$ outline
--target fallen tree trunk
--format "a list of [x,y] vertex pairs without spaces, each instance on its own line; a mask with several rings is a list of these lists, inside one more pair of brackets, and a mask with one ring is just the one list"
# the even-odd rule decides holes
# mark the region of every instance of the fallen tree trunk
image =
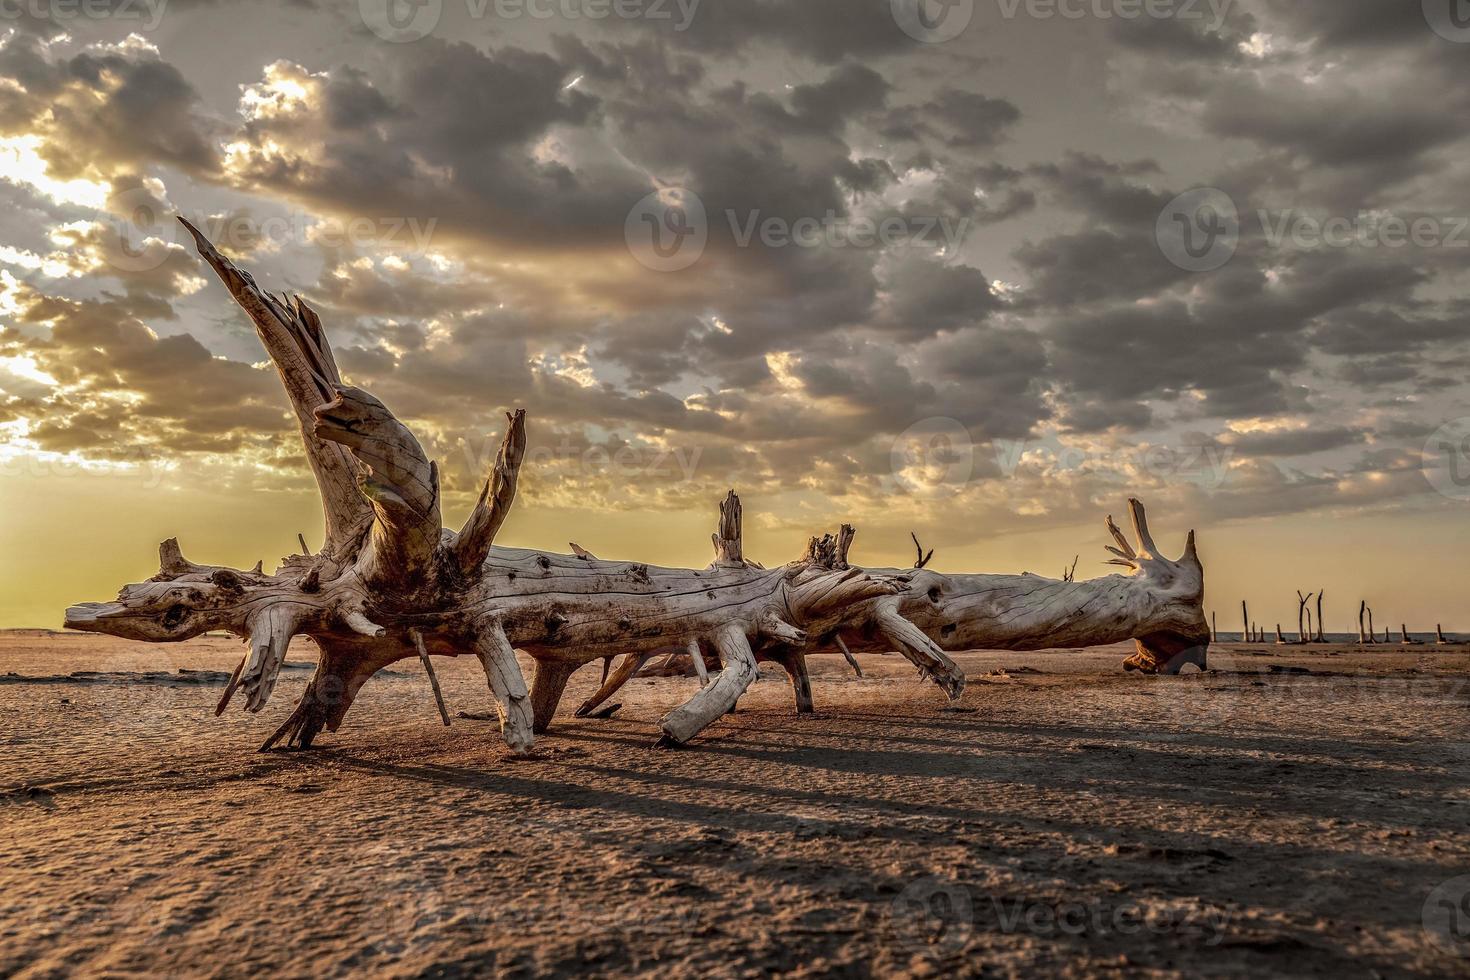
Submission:
[[[1032,575],[948,575],[925,569],[915,571],[902,593],[853,604],[842,611],[840,620],[824,633],[813,631],[808,653],[831,647],[837,652],[884,652],[914,645],[916,633],[944,651],[1074,649],[1134,639],[1136,653],[1124,662],[1125,669],[1151,674],[1177,674],[1187,663],[1205,669],[1211,633],[1203,612],[1203,572],[1191,531],[1182,557],[1177,562],[1158,556],[1141,501],[1128,501],[1139,548],[1130,545],[1110,517],[1106,525],[1120,548],[1107,548],[1130,573],[1083,582],[1047,579]],[[847,568],[847,549],[853,539],[849,527],[837,538],[813,539],[807,553],[826,567]],[[632,677],[632,670],[608,682],[578,708],[578,716],[589,715]],[[958,670],[947,656],[932,665],[935,680],[945,687],[945,678]],[[870,574],[892,575],[897,569],[862,569]],[[925,672],[921,658],[908,656]]]
[[[666,739],[684,743],[732,707],[755,677],[758,658],[779,661],[790,676],[800,711],[812,705],[804,652],[826,643],[898,651],[955,698],[965,677],[944,651],[977,647],[1016,649],[1093,645],[1136,637],[1135,669],[1170,672],[1186,662],[1202,664],[1209,635],[1201,612],[1202,572],[1191,539],[1184,558],[1175,563],[1156,557],[1140,504],[1131,502],[1140,548],[1136,552],[1108,521],[1130,573],[1082,583],[1054,582],[1030,576],[945,576],[924,569],[866,570],[847,565],[852,528],[813,542],[801,559],[768,571],[742,554],[740,500],[731,492],[722,504],[713,564],[702,570],[662,568],[640,563],[499,547],[492,544],[513,503],[526,443],[524,411],[509,412],[507,432],[477,505],[458,533],[442,527],[439,473],[414,436],[371,394],[343,383],[316,314],[300,298],[267,294],[185,221],[201,253],[252,319],[293,403],[323,502],[326,535],[320,553],[287,557],[275,574],[196,564],[185,559],[174,539],[161,545],[159,573],[147,582],[126,586],[113,603],[83,603],[67,609],[67,627],[154,642],[182,641],[215,630],[245,636],[250,648],[218,710],[239,690],[249,711],[260,711],[269,700],[292,637],[309,635],[321,649],[317,670],[291,714],[263,745],[309,746],[321,730],[336,731],[362,684],[378,670],[407,657],[473,655],[482,663],[509,748],[524,753],[549,723],[571,673],[585,664],[625,654],[624,665],[660,653],[706,648],[716,650],[724,669],[660,723]],[[529,689],[515,655],[519,649],[537,663]]]

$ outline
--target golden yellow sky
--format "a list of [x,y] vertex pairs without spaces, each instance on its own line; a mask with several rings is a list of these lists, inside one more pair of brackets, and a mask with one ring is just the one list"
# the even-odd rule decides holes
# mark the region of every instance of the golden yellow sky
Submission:
[[[320,534],[320,512],[314,493],[214,493],[150,489],[113,476],[79,475],[45,482],[0,475],[0,552],[13,557],[0,564],[0,625],[59,629],[63,607],[77,601],[109,599],[121,583],[139,581],[157,571],[156,545],[167,536],[178,536],[188,558],[246,568],[296,551],[295,536],[301,530],[315,547]],[[1290,631],[1296,615],[1295,591],[1325,588],[1328,630],[1355,632],[1358,599],[1369,598],[1378,628],[1407,621],[1411,631],[1470,628],[1464,609],[1464,557],[1470,538],[1463,525],[1444,525],[1412,515],[1377,517],[1264,519],[1199,529],[1200,552],[1206,565],[1206,611],[1218,610],[1220,630],[1239,630],[1239,600],[1249,599],[1253,617],[1271,629],[1278,620]],[[497,543],[565,552],[571,540],[601,556],[699,568],[708,564],[718,499],[703,510],[605,513],[539,506],[533,495],[522,493]],[[943,571],[1034,572],[1055,577],[1080,553],[1079,578],[1106,575],[1102,513],[1093,523],[954,546],[932,536],[923,543],[937,550],[933,566]],[[766,527],[771,501],[757,494],[744,497],[747,555],[770,565],[798,556],[806,541],[799,531]],[[898,533],[877,541],[860,527],[852,557],[864,565],[912,565],[911,544]],[[1155,536],[1167,553],[1182,551],[1185,527],[1165,511],[1150,514]],[[470,510],[468,499],[446,508],[445,523],[457,527]]]

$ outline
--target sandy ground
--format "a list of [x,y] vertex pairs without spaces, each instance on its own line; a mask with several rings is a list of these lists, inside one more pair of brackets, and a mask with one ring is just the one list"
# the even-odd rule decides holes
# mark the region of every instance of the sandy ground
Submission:
[[[656,718],[695,689],[692,679],[634,680],[612,720],[571,720],[569,710],[596,684],[596,667],[579,673],[536,759],[515,761],[502,753],[493,723],[463,719],[444,729],[416,663],[371,681],[341,730],[308,753],[254,753],[310,676],[306,665],[288,670],[265,712],[213,718],[212,707],[240,648],[226,639],[155,648],[81,635],[0,634],[0,976],[127,975],[626,975],[1217,975],[1470,976],[1470,653],[1463,648],[1216,648],[1210,673],[1146,679],[1116,669],[1124,650],[963,655],[971,686],[954,706],[895,658],[863,657],[867,678],[852,678],[839,658],[813,658],[819,715],[796,718],[784,679],[770,674],[692,750],[650,750]],[[450,710],[486,711],[490,702],[476,662],[438,662]]]

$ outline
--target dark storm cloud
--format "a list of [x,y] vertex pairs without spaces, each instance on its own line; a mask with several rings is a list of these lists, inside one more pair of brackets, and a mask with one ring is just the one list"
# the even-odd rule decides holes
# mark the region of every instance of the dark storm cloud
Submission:
[[45,57],[39,39],[16,33],[0,44],[0,75],[16,78],[19,87],[0,86],[0,126],[11,132],[43,131],[49,136],[46,157],[52,175],[59,177],[94,176],[120,163],[133,165],[166,164],[187,172],[204,173],[216,168],[217,154],[195,89],[174,66],[158,59],[151,50],[137,45],[85,51],[60,61]]
[[1271,20],[1287,26],[1294,34],[1311,39],[1318,48],[1328,50],[1356,47],[1375,47],[1400,44],[1427,45],[1433,41],[1420,2],[1383,2],[1379,0],[1265,0],[1264,5]]
[[958,264],[943,264],[914,248],[895,256],[887,272],[885,320],[892,323],[894,330],[911,338],[931,335],[940,331],[978,322],[1003,306],[982,272],[974,267]]
[[686,31],[673,31],[632,20],[611,25],[651,33],[671,43],[710,54],[737,55],[755,48],[784,50],[829,65],[850,57],[874,57],[931,51],[898,29],[890,0],[716,0],[702,3]]
[[1314,164],[1333,167],[1394,164],[1404,178],[1410,175],[1414,160],[1431,150],[1462,138],[1464,129],[1456,114],[1448,112],[1443,101],[1415,105],[1369,93],[1311,87],[1284,88],[1256,80],[1246,80],[1224,88],[1210,99],[1203,121],[1218,136],[1246,139],[1297,154]]
[[1303,456],[1363,443],[1367,437],[1364,431],[1343,426],[1328,426],[1320,428],[1308,428],[1297,430],[1227,433],[1219,441],[1242,455],[1254,457],[1290,457]]
[[1400,310],[1380,308],[1354,311],[1324,319],[1313,328],[1312,337],[1314,344],[1325,352],[1346,356],[1357,356],[1412,351],[1435,345],[1470,342],[1470,317],[1422,317]]
[[1133,19],[1117,19],[1110,22],[1109,30],[1113,40],[1125,49],[1134,50],[1154,58],[1164,58],[1175,61],[1236,63],[1245,59],[1240,45],[1249,41],[1256,25],[1255,19],[1248,13],[1237,8],[1230,11],[1225,23],[1214,31],[1206,20],[1172,17],[1144,17]]
[[887,140],[919,141],[926,136],[935,138],[951,147],[969,149],[994,147],[1021,118],[1021,110],[1008,100],[945,86],[934,98],[916,106],[905,106],[892,110],[885,118],[878,132]]
[[1163,259],[1154,235],[1158,217],[1172,195],[1143,183],[1158,176],[1158,165],[1150,160],[1117,164],[1092,155],[1070,154],[1060,163],[1032,167],[1032,174],[1055,203],[1082,216],[1086,229],[1023,244],[1014,255],[1032,280],[1026,301],[1048,305],[1074,305],[1081,302],[1150,296],[1186,278],[1188,273]]

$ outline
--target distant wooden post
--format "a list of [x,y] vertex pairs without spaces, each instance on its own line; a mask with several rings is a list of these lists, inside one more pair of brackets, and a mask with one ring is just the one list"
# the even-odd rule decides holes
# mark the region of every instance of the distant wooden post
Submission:
[[1312,613],[1310,609],[1306,609],[1306,623],[1307,635],[1298,641],[1304,643],[1314,640],[1315,636],[1313,629]]
[[1276,643],[1279,645],[1285,645],[1286,640],[1282,632],[1280,623],[1276,623]]
[[1216,625],[1216,615],[1213,610],[1211,613],[1211,625],[1212,643],[1219,643],[1217,626]]
[[1319,589],[1317,593],[1317,626],[1316,641],[1320,643],[1325,643],[1326,641],[1324,630],[1324,620],[1322,606],[1324,591]]
[[1436,641],[1438,645],[1449,645],[1444,635],[1440,624],[1436,624],[1436,635],[1437,639]]
[[1248,613],[1246,600],[1242,600],[1242,620],[1243,624],[1242,639],[1243,642],[1250,642],[1252,634]]
[[1361,645],[1375,642],[1375,639],[1370,631],[1366,632],[1365,622],[1366,604],[1366,599],[1360,602],[1360,608],[1358,620],[1359,624],[1359,641]]

